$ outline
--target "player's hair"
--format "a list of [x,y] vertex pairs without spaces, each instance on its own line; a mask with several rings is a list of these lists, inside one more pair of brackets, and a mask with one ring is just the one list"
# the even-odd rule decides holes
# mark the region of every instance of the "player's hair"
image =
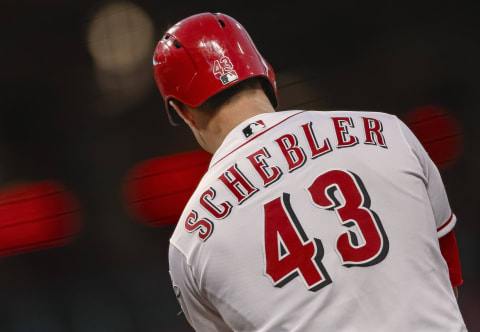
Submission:
[[219,109],[228,104],[236,100],[242,92],[258,89],[257,88],[261,86],[268,97],[269,91],[265,79],[257,77],[253,77],[245,80],[226,89],[212,96],[199,106],[195,108],[201,112],[215,114]]
[[252,90],[258,88],[260,83],[258,78],[250,78],[238,83],[227,89],[220,92],[213,96],[208,99],[197,108],[199,111],[213,114],[225,105],[226,105],[237,99],[241,92]]

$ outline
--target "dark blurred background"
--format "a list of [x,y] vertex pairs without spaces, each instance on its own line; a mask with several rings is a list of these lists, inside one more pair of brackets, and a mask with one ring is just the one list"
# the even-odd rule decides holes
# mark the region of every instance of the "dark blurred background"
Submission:
[[279,109],[343,109],[384,111],[406,119],[421,107],[432,106],[441,109],[446,118],[456,124],[455,144],[446,146],[449,161],[440,167],[451,205],[458,219],[456,229],[465,283],[460,288],[459,303],[469,330],[480,331],[480,272],[478,243],[479,147],[480,67],[479,12],[473,2],[407,1],[319,1],[314,3],[245,1],[158,1],[146,0],[118,1],[58,1],[9,0],[1,2],[1,27],[0,188],[50,179],[60,182],[75,196],[81,208],[81,230],[67,245],[0,257],[0,331],[22,332],[27,331],[190,331],[172,290],[168,273],[167,248],[173,226],[155,227],[142,222],[128,211],[123,200],[123,184],[130,169],[145,160],[200,148],[186,126],[170,127],[161,96],[155,85],[152,72],[152,57],[156,42],[167,28],[186,16],[205,11],[223,12],[236,18],[249,32],[260,51],[277,71],[280,100]]

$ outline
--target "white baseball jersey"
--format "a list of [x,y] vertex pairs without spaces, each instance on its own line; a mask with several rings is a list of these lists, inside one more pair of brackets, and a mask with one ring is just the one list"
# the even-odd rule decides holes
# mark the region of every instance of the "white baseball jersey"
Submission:
[[286,111],[257,115],[240,124],[230,132],[212,158],[209,169],[185,208],[170,242],[170,271],[175,291],[188,321],[198,331],[462,331],[466,331],[449,279],[448,269],[439,249],[438,238],[449,232],[457,221],[451,210],[439,172],[411,131],[395,116],[374,112],[320,112]]

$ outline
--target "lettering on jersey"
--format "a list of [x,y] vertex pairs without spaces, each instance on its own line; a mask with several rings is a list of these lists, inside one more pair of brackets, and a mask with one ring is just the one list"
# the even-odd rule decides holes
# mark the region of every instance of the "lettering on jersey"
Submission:
[[236,163],[234,164],[218,178],[236,198],[239,205],[249,198],[259,190],[258,188],[254,187],[238,168]]
[[347,126],[354,128],[354,124],[352,118],[348,117],[332,117],[332,119],[334,126],[337,138],[337,148],[351,147],[358,144],[358,138],[355,136],[349,134]]
[[188,232],[192,233],[198,230],[198,236],[202,241],[206,241],[210,237],[213,232],[214,228],[214,224],[207,218],[203,218],[197,221],[198,217],[198,213],[194,210],[192,210],[187,217],[184,224],[185,228]]
[[203,208],[213,216],[217,219],[223,219],[227,217],[230,213],[232,209],[232,205],[229,201],[222,202],[218,207],[213,201],[216,195],[216,191],[211,187],[201,195],[200,199],[200,203]]
[[316,291],[329,284],[331,280],[326,270],[321,261],[324,255],[324,249],[320,240],[315,238],[309,239],[302,226],[295,214],[290,203],[290,194],[285,193],[264,205],[264,243],[265,265],[265,274],[272,282],[275,287],[282,287],[298,276],[300,275],[308,289],[311,291]]
[[311,159],[314,159],[320,156],[332,151],[332,147],[331,146],[328,138],[324,139],[322,147],[319,147],[319,145],[317,141],[314,133],[312,129],[312,122],[307,123],[301,126],[304,132],[310,148],[311,154]]
[[[381,221],[377,214],[370,208],[371,204],[369,195],[361,179],[354,173],[350,171],[340,170],[331,170],[323,173],[315,179],[311,186],[307,188],[313,204],[321,208],[335,211],[340,222],[346,229],[337,239],[336,248],[343,265],[347,267],[358,266],[369,266],[374,265],[382,261],[387,255],[389,248],[389,242]],[[341,203],[335,196],[336,190],[341,198]]]
[[279,180],[283,173],[278,166],[270,167],[267,163],[265,159],[270,158],[271,156],[268,151],[265,147],[248,156],[247,158],[251,163],[263,181],[264,188],[275,182]]
[[365,134],[365,144],[378,145],[384,148],[388,148],[386,144],[385,139],[382,133],[383,131],[383,125],[378,119],[362,117],[364,126]]
[[[375,264],[383,259],[388,251],[388,240],[384,233],[380,219],[370,208],[368,194],[364,194],[362,182],[352,173],[354,186],[345,179],[338,183],[333,182],[322,191],[317,193],[319,198],[322,194],[328,202],[328,206],[316,205],[327,210],[335,211],[339,215],[342,225],[347,228],[344,234],[339,238],[338,251],[345,266],[366,266]],[[296,135],[291,132],[283,135],[273,140],[280,150],[273,151],[282,154],[286,161],[289,174],[307,163],[307,152],[312,160],[333,152],[334,148],[346,148],[355,146],[359,144],[359,139],[354,135],[349,133],[349,128],[355,128],[355,124],[351,117],[331,117],[337,140],[337,145],[333,147],[328,137],[317,138],[320,133],[314,131],[315,122],[306,122],[295,129],[303,132],[305,139],[303,147],[299,142]],[[236,204],[240,205],[260,190],[244,174],[239,168],[237,162],[230,166],[218,178],[232,195],[236,198]],[[262,181],[264,188],[272,185],[288,175],[284,175],[285,170],[284,166],[270,165],[272,156],[266,145],[262,147],[255,152],[245,157],[249,162]],[[225,219],[230,216],[233,209],[234,200],[222,198],[222,202],[214,202],[216,195],[215,184],[210,183],[208,189],[204,190],[197,198],[197,205],[202,206],[197,211],[204,210],[207,215],[219,220]],[[363,117],[358,120],[363,127],[365,136],[364,145],[377,146],[387,149],[383,126],[380,120],[369,117]],[[213,223],[207,218],[200,218],[193,209],[185,222],[185,228],[190,232],[198,231],[198,237],[204,241],[213,233]],[[269,130],[262,121],[259,120],[244,127],[243,134],[253,140],[256,133],[263,133]],[[290,250],[289,241],[280,235],[277,248],[280,262],[286,259]],[[350,204],[348,209],[337,199],[336,194],[349,201],[363,201],[363,204],[355,206]],[[359,195],[354,195],[351,191],[359,191],[364,199],[359,199]],[[340,213],[347,215],[352,212],[351,218],[341,217]],[[342,190],[342,184],[346,189],[348,200]],[[370,241],[364,234],[374,234]],[[359,220],[352,219],[357,216]]]
[[294,134],[286,134],[274,140],[278,145],[288,164],[288,171],[291,172],[303,166],[306,161],[306,157],[304,152],[302,148],[298,146],[298,140]]

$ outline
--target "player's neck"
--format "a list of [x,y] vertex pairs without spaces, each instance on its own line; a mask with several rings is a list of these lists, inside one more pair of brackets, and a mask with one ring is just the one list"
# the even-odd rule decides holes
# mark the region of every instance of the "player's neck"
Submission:
[[208,123],[200,133],[203,139],[205,144],[201,144],[203,148],[212,153],[214,153],[220,146],[230,131],[244,121],[258,114],[275,112],[268,98],[261,88],[257,90],[249,91],[234,101],[227,104],[223,107],[209,119]]

